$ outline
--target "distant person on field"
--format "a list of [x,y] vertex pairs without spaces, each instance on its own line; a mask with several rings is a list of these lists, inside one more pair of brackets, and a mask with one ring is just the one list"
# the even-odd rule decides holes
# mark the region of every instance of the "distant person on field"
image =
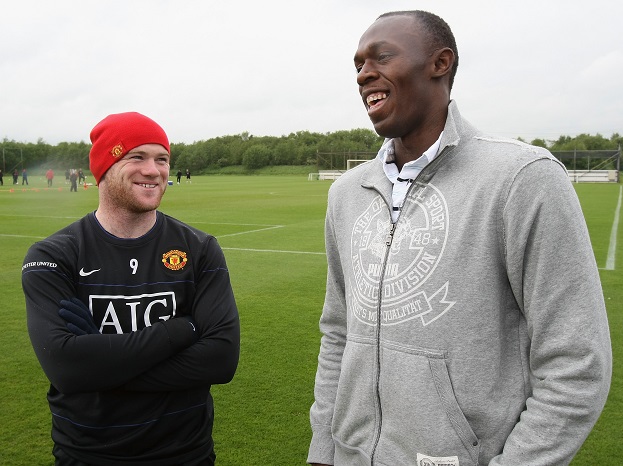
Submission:
[[19,175],[17,170],[16,168],[13,172],[12,177],[13,175],[13,184],[16,185],[18,184],[18,179]]
[[70,192],[77,192],[77,185],[78,173],[76,169],[71,169],[70,172]]
[[45,176],[47,181],[47,185],[48,187],[52,187],[53,184],[54,172],[51,168],[46,171],[46,175]]
[[84,173],[81,167],[78,171],[78,182],[79,184],[83,184],[86,180]]
[[70,169],[67,169],[65,172],[65,184],[69,184],[70,182]]
[[177,178],[177,184],[180,184],[182,175],[182,173],[181,169],[178,169],[176,176]]
[[4,170],[0,169],[0,186],[3,186],[3,171]]
[[325,227],[328,273],[325,299],[319,326],[322,334],[311,417],[312,435],[308,463],[341,466],[385,465],[520,466],[568,465],[600,416],[609,391],[612,359],[609,330],[600,279],[582,210],[564,167],[546,149],[483,134],[463,118],[450,94],[459,58],[454,36],[444,20],[423,10],[382,14],[361,36],[354,58],[357,85],[366,111],[377,133],[386,138],[375,159],[348,170],[330,187]]
[[214,237],[189,226],[157,210],[167,186],[170,156],[169,140],[163,129],[154,121],[136,112],[109,115],[96,125],[91,133],[90,169],[98,185],[99,204],[97,210],[33,246],[28,251],[22,269],[22,282],[26,300],[28,331],[38,360],[50,381],[48,399],[52,417],[53,452],[57,465],[83,466],[88,465],[163,465],[214,466],[215,457],[212,433],[214,414],[210,385],[230,382],[238,364],[240,335],[238,313],[223,252]]
[[24,168],[22,171],[22,185],[28,185],[28,179],[27,170]]
[[191,174],[189,169],[186,169],[186,181],[187,183],[191,183]]

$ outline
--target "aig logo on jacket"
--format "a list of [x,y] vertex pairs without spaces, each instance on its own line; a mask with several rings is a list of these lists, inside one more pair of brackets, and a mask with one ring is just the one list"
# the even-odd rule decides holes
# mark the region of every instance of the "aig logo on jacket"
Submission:
[[[351,308],[356,318],[366,324],[375,325],[378,319],[384,325],[393,325],[417,318],[426,326],[449,310],[456,303],[446,300],[449,282],[437,289],[429,290],[422,289],[441,259],[448,237],[449,211],[443,194],[432,184],[425,185],[415,182],[401,210],[409,212],[397,220],[394,231],[387,213],[387,206],[379,195],[358,218],[353,227],[351,241],[353,268],[355,272]],[[379,317],[376,309],[380,292],[385,306]],[[379,290],[379,280],[383,281]]]
[[92,311],[94,321],[102,334],[115,334],[129,333],[142,329],[160,321],[165,321],[175,316],[176,312],[176,301],[174,292],[155,293],[134,295],[90,295],[89,300],[89,306]]

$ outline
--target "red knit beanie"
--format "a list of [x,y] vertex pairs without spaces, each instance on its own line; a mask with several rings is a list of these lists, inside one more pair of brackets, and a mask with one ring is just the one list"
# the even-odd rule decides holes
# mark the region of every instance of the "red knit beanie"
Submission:
[[137,112],[127,112],[107,116],[92,129],[90,136],[92,147],[89,155],[90,169],[98,185],[101,179],[108,169],[134,148],[144,144],[160,144],[170,153],[170,147],[167,135],[161,127],[153,120]]

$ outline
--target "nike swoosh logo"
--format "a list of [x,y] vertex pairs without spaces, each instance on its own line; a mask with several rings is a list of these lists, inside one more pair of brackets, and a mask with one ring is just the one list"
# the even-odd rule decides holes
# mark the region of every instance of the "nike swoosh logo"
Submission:
[[90,275],[101,270],[101,267],[100,269],[96,269],[86,272],[85,273],[84,268],[81,268],[80,272],[79,270],[79,275],[85,277]]

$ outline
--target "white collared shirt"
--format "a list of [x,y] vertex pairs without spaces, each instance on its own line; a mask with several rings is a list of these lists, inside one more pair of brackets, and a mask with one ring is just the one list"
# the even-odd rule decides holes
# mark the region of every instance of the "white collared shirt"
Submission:
[[393,207],[392,212],[392,222],[396,222],[405,199],[406,194],[411,184],[423,169],[428,164],[434,160],[438,153],[443,132],[442,132],[436,142],[417,159],[404,164],[399,173],[395,161],[395,152],[393,139],[386,140],[379,152],[378,156],[384,162],[383,167],[386,175],[393,185],[392,196]]

